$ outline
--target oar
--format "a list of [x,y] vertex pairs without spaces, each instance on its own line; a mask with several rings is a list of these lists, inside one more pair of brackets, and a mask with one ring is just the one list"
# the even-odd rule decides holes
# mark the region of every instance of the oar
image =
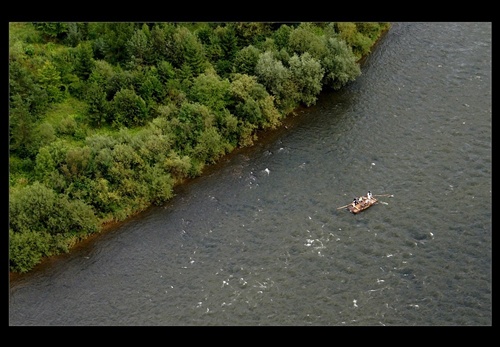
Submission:
[[379,195],[372,195],[375,197],[394,197],[394,195],[390,194],[383,194]]
[[343,206],[337,208],[337,210],[340,209],[345,208],[351,205],[353,203]]

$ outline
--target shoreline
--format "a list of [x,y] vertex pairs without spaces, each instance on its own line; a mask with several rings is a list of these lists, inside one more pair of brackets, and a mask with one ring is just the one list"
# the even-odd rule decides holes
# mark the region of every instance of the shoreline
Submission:
[[[296,109],[282,119],[279,125],[273,129],[261,129],[256,132],[257,139],[252,145],[244,147],[238,147],[223,156],[215,163],[205,165],[200,175],[193,178],[186,178],[176,183],[173,187],[173,197],[160,206],[164,206],[169,203],[188,186],[197,179],[218,170],[222,165],[226,165],[232,158],[247,151],[255,150],[255,148],[275,140],[281,134],[287,131],[295,125],[301,117],[302,114],[310,108],[305,106],[299,105]],[[23,273],[9,271],[9,283],[17,282],[32,275],[45,271],[53,264],[58,261],[68,257],[78,251],[81,251],[91,246],[98,238],[116,230],[124,224],[129,222],[134,218],[138,218],[143,214],[158,206],[150,204],[149,206],[142,210],[133,213],[121,221],[111,220],[102,222],[99,227],[99,231],[93,233],[78,241],[70,248],[68,252],[43,258],[40,262],[27,272]],[[369,54],[360,58],[358,62],[361,68],[372,51],[391,29],[391,24],[388,29],[382,32],[379,37],[372,46]],[[319,98],[321,94],[334,93],[339,91],[325,90],[320,93]]]
[[32,276],[45,272],[54,264],[73,255],[78,252],[82,252],[90,247],[102,237],[114,231],[118,230],[121,226],[146,213],[152,209],[170,204],[177,196],[183,193],[187,187],[201,177],[208,175],[219,170],[221,166],[227,165],[233,158],[243,153],[255,150],[258,147],[274,141],[278,137],[293,127],[300,120],[301,116],[308,108],[304,106],[299,106],[295,111],[281,120],[281,124],[273,129],[262,129],[256,132],[257,139],[251,146],[239,147],[221,157],[216,163],[206,165],[199,176],[192,178],[187,178],[175,184],[173,188],[173,197],[160,206],[151,205],[144,209],[132,214],[121,221],[114,220],[103,222],[98,231],[89,235],[77,242],[66,253],[45,257],[29,271],[24,273],[13,272],[9,270],[9,280],[10,284],[14,284]]

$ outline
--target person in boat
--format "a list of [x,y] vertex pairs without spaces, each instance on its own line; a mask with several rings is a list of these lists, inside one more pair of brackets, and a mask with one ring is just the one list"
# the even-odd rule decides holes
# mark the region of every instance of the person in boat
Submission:
[[368,201],[370,202],[372,198],[372,194],[371,191],[368,191],[367,196]]
[[359,202],[357,198],[356,197],[353,199],[352,206],[355,207],[356,207],[357,204],[359,204]]

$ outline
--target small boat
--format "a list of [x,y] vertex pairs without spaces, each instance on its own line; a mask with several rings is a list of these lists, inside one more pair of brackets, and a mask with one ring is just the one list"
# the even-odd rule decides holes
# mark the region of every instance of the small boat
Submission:
[[367,196],[363,196],[358,199],[360,202],[354,206],[351,204],[347,206],[347,208],[351,213],[356,214],[368,208],[378,202],[378,200],[372,196],[373,197],[369,200]]

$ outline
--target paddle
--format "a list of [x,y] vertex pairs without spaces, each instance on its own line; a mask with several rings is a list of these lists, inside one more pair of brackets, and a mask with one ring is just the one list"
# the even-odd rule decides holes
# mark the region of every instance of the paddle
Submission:
[[349,204],[348,204],[344,206],[338,207],[337,210],[340,209],[345,208],[351,205],[353,203]]
[[390,194],[383,194],[379,195],[373,195],[374,197],[378,196],[379,197],[394,197],[394,195]]

